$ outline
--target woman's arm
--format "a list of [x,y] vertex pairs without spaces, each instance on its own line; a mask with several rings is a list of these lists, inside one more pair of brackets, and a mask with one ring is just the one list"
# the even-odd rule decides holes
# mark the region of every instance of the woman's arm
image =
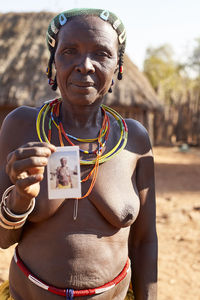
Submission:
[[157,300],[157,245],[156,222],[155,188],[154,173],[154,162],[148,135],[144,129],[141,135],[140,133],[140,145],[138,145],[138,149],[140,149],[140,155],[137,163],[136,172],[136,183],[140,201],[140,209],[138,217],[131,227],[129,238],[129,254],[132,265],[132,283],[135,296],[135,300]]
[[[33,142],[19,147],[21,137],[17,126],[20,119],[20,113],[16,112],[11,114],[4,120],[0,133],[0,183],[1,181],[0,190],[0,203],[3,193],[9,186],[14,185],[13,190],[8,194],[8,198],[6,200],[6,208],[16,215],[20,215],[28,211],[33,199],[38,195],[40,188],[40,183],[43,178],[44,169],[46,165],[51,152],[55,151],[55,147],[44,143]],[[9,216],[6,212],[5,206],[1,206],[1,212],[3,221],[0,222],[0,248],[7,248],[11,245],[19,241],[24,227],[17,229],[6,229],[2,224],[21,220]],[[24,118],[21,118],[21,122],[23,122]],[[24,128],[20,130],[23,132]]]

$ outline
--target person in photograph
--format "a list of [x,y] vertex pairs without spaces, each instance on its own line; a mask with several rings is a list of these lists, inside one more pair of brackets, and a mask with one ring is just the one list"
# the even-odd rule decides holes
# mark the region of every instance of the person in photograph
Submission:
[[[66,299],[89,300],[122,300],[126,299],[145,300],[157,300],[157,246],[154,165],[151,143],[147,131],[138,121],[131,119],[124,119],[114,110],[102,104],[106,94],[112,92],[114,80],[121,80],[123,76],[123,64],[126,41],[126,31],[122,22],[116,15],[109,11],[101,9],[74,9],[59,14],[51,20],[47,32],[47,43],[50,54],[47,72],[49,83],[54,90],[59,89],[61,97],[45,102],[41,108],[19,107],[8,115],[4,121],[0,134],[0,192],[2,199],[0,209],[0,247],[5,249],[17,243],[14,256],[11,262],[8,281],[4,283],[0,289],[0,298],[7,293],[7,299],[22,300],[59,300]],[[56,151],[57,146],[79,146],[80,157],[82,197],[78,198],[48,200],[46,167],[50,156]],[[66,165],[70,162],[62,159],[57,171],[59,183],[62,186],[70,182]],[[132,290],[128,288],[132,282]],[[16,134],[10,134],[14,129]]]
[[67,165],[67,158],[63,157],[60,160],[61,166],[57,167],[56,172],[56,188],[72,188],[71,172],[68,166]]

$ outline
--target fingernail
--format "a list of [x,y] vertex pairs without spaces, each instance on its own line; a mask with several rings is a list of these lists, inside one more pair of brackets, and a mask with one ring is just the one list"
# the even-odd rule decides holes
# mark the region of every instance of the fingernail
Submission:
[[53,150],[56,151],[56,146],[52,144],[51,145]]
[[35,174],[34,176],[37,181],[41,181],[43,178],[44,177],[43,174]]

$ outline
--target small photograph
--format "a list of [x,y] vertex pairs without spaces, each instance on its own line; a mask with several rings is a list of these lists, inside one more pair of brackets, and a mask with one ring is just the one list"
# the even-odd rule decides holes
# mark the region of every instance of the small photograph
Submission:
[[47,168],[48,189],[48,193],[49,199],[75,198],[81,197],[80,169],[80,165],[79,148],[78,146],[68,146],[64,147],[57,147],[57,151],[50,156]]

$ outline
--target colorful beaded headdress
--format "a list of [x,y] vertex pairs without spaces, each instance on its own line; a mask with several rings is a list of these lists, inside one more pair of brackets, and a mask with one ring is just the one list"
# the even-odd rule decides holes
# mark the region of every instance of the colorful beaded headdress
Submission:
[[65,25],[70,18],[77,16],[87,15],[96,16],[100,17],[104,21],[109,23],[113,27],[116,32],[118,36],[119,48],[119,66],[118,79],[121,80],[123,71],[123,58],[125,50],[126,42],[126,31],[124,26],[120,19],[113,13],[107,10],[97,9],[91,9],[81,8],[79,9],[74,9],[62,12],[53,18],[48,27],[47,34],[46,39],[47,37],[47,45],[51,55],[49,61],[47,71],[47,75],[49,79],[49,83],[52,85],[52,89],[56,91],[57,85],[56,80],[52,80],[52,65],[54,60],[54,56],[56,47],[57,38],[60,28]]

